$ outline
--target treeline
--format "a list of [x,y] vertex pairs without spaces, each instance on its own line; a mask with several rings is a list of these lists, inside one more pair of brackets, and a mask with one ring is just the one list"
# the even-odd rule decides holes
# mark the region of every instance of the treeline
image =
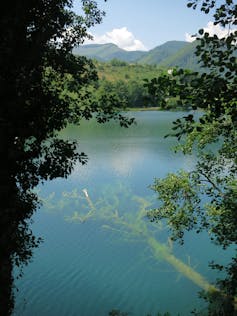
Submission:
[[164,105],[161,101],[161,97],[159,94],[153,95],[149,92],[146,83],[154,78],[162,77],[166,74],[169,75],[171,70],[161,68],[156,65],[152,65],[130,64],[126,62],[114,59],[109,62],[99,62],[95,60],[94,62],[98,72],[99,80],[96,84],[95,89],[95,96],[99,99],[101,95],[112,95],[117,104],[118,107],[127,108],[146,108],[154,107],[158,109],[167,109],[167,110],[180,108],[177,103],[177,101],[174,97],[170,98],[169,102]]

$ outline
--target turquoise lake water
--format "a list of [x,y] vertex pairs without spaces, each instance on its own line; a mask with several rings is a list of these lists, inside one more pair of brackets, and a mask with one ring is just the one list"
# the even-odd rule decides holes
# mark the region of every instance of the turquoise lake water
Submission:
[[[218,258],[220,263],[225,261],[222,251],[208,242],[208,237],[204,234],[188,233],[185,238],[185,245],[181,246],[171,243],[165,223],[151,224],[144,215],[146,210],[157,206],[158,202],[149,187],[153,182],[154,177],[163,177],[169,172],[173,172],[181,168],[191,170],[195,164],[195,157],[172,153],[171,148],[177,143],[175,138],[163,138],[170,130],[172,121],[185,114],[181,112],[146,112],[128,113],[136,117],[137,125],[124,130],[112,122],[105,125],[98,125],[94,121],[84,122],[78,127],[69,127],[61,133],[63,138],[79,140],[79,150],[89,155],[89,163],[85,166],[77,165],[69,178],[52,181],[38,188],[43,205],[34,216],[33,232],[45,240],[35,252],[31,262],[24,270],[24,276],[16,282],[19,291],[16,296],[16,306],[14,315],[25,316],[107,316],[112,309],[118,309],[136,316],[154,315],[168,311],[173,315],[189,315],[194,308],[204,308],[204,302],[198,298],[197,292],[201,290],[197,282],[180,271],[170,258],[175,258],[185,266],[190,267],[210,283],[217,277],[216,273],[208,268],[208,262]],[[150,243],[150,235],[155,241],[158,249],[156,253]]]

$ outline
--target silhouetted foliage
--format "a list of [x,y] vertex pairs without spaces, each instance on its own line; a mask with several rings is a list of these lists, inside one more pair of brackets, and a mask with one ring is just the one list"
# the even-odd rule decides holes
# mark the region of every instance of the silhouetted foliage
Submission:
[[59,139],[56,134],[69,123],[77,123],[83,118],[90,119],[93,115],[102,123],[112,118],[116,120],[123,126],[129,126],[133,121],[124,117],[115,109],[113,99],[107,100],[105,96],[101,96],[101,100],[96,100],[93,96],[92,83],[97,80],[97,74],[93,63],[84,57],[76,57],[71,53],[74,46],[83,43],[84,39],[91,37],[87,33],[87,28],[101,22],[104,13],[99,10],[95,1],[91,0],[81,0],[82,16],[77,16],[72,10],[72,0],[30,0],[23,1],[15,0],[1,5],[0,20],[1,37],[0,42],[0,94],[1,98],[0,119],[1,164],[0,169],[1,184],[0,189],[1,204],[0,225],[0,315],[10,315],[14,305],[12,286],[13,277],[12,273],[14,265],[20,266],[28,262],[32,254],[32,249],[40,243],[34,236],[29,226],[32,215],[38,205],[37,195],[31,190],[41,182],[59,177],[67,177],[70,173],[75,162],[79,160],[83,165],[87,160],[85,153],[78,153],[76,149],[76,142]]

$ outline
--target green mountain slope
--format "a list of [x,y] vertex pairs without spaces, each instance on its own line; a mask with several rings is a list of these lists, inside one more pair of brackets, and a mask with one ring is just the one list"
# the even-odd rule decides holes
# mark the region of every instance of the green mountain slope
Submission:
[[138,63],[147,64],[159,64],[165,60],[165,59],[170,57],[177,53],[180,49],[186,48],[189,44],[189,43],[182,41],[169,41],[162,45],[158,46],[153,49],[149,51],[137,61]]
[[142,57],[146,52],[140,51],[127,51],[120,48],[114,44],[110,43],[108,44],[93,44],[81,46],[75,49],[74,53],[78,55],[82,55],[87,57],[96,59],[100,61],[109,61],[113,59],[118,59],[122,61],[129,62],[133,62],[138,59]]
[[193,42],[194,43],[189,43],[172,55],[169,56],[158,64],[164,68],[168,68],[177,66],[183,68],[195,70],[201,69],[200,68],[198,61],[198,59],[195,54],[195,51],[197,43]]
[[93,44],[81,46],[73,51],[76,54],[81,55],[98,60],[104,62],[111,61],[112,59],[116,59],[130,63],[157,65],[161,67],[167,68],[176,66],[193,70],[199,70],[199,65],[197,59],[194,53],[196,44],[195,42],[189,43],[182,41],[169,41],[162,45],[158,46],[151,50],[146,52],[142,51],[127,51],[120,48],[114,44]]

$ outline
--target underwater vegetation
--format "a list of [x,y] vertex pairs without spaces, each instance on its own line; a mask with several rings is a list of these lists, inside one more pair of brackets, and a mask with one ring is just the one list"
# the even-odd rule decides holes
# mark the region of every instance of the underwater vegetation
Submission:
[[96,221],[101,224],[102,229],[116,233],[121,237],[124,242],[134,241],[135,240],[143,242],[148,248],[153,258],[158,261],[162,260],[169,264],[179,273],[190,280],[200,288],[210,293],[218,291],[215,287],[208,282],[204,277],[187,263],[176,257],[173,252],[171,240],[159,242],[158,233],[166,230],[165,225],[161,222],[157,224],[151,223],[147,218],[147,213],[154,205],[154,197],[144,197],[133,195],[129,189],[120,184],[116,190],[110,187],[105,188],[102,192],[99,197],[92,201],[89,192],[85,189],[78,191],[76,188],[69,192],[62,192],[61,196],[57,196],[54,192],[50,194],[45,198],[41,198],[44,207],[47,211],[60,213],[67,222],[82,224],[88,221]]

